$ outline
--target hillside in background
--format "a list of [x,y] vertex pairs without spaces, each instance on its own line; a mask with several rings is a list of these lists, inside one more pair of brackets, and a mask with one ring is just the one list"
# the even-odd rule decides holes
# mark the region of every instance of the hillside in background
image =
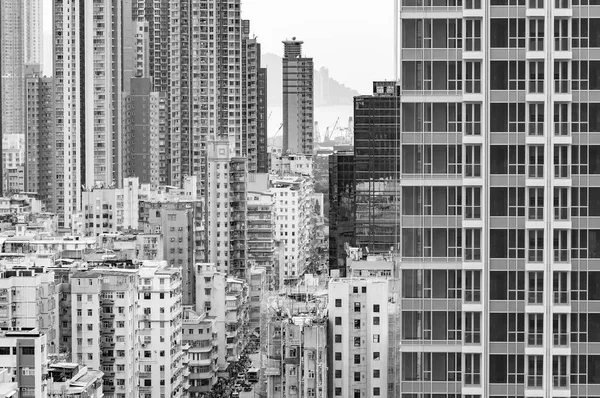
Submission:
[[[314,71],[314,98],[316,107],[323,106],[346,105],[352,104],[353,97],[360,95],[357,91],[347,87],[343,84],[330,77],[328,69],[323,67]],[[268,53],[262,55],[262,65],[268,69],[268,106],[278,106],[282,105],[282,58],[276,54]]]

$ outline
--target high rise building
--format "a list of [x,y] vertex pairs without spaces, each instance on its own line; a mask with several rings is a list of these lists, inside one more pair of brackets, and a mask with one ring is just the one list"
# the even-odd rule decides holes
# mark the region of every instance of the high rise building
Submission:
[[257,113],[258,122],[257,131],[257,173],[269,173],[269,167],[268,140],[267,134],[268,126],[268,104],[267,100],[268,96],[267,83],[267,68],[262,67],[258,69],[258,78],[257,85],[258,89],[257,94],[257,102],[258,100]]
[[60,188],[54,183],[56,164],[54,155],[56,152],[54,126],[54,79],[41,76],[40,66],[36,63],[25,66],[25,86],[26,90],[25,119],[25,140],[26,138],[24,183],[26,192],[33,192],[37,193],[46,206],[46,211],[56,212],[56,190]]
[[314,69],[313,58],[302,57],[302,41],[294,39],[284,42],[283,73],[283,154],[300,154],[313,155],[314,123],[313,78]]
[[596,7],[587,2],[499,1],[429,2],[397,1],[397,75],[401,81],[400,168],[402,208],[396,212],[400,241],[394,242],[403,262],[403,331],[401,391],[421,398],[425,390],[444,382],[444,394],[459,393],[478,396],[591,396],[597,392],[599,356],[590,353],[600,319],[594,306],[600,291],[597,281],[600,234],[594,220],[600,213],[599,192],[600,148],[594,138],[600,130],[598,105],[589,94],[598,88],[598,55],[600,20],[590,14]]
[[43,14],[42,0],[23,0],[23,21],[24,25],[23,30],[23,59],[25,64],[32,63],[41,65],[43,61],[42,42],[42,31],[43,23],[42,12]]
[[165,114],[164,100],[158,92],[152,92],[152,82],[150,77],[135,77],[130,79],[131,92],[124,96],[123,137],[123,151],[124,177],[138,177],[141,183],[149,183],[155,186],[159,186],[159,141],[160,117]]
[[49,360],[46,352],[47,340],[45,335],[36,330],[29,331],[23,331],[5,332],[0,335],[0,349],[5,354],[0,356],[0,368],[9,370],[9,374],[17,384],[18,390],[18,396],[28,396],[34,398],[46,398],[48,393],[46,383],[44,379]]

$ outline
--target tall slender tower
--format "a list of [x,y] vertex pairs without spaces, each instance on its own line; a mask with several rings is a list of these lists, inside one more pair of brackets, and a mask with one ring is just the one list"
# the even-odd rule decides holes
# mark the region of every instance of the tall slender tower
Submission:
[[397,226],[400,232],[402,323],[401,370],[389,382],[388,397],[403,394],[419,397],[442,382],[444,391],[454,391],[473,396],[589,396],[596,395],[600,357],[590,352],[599,339],[600,314],[595,306],[600,298],[600,226],[597,221],[600,214],[600,105],[595,98],[600,87],[599,71],[600,23],[596,2],[568,1],[397,1],[398,76],[401,81],[400,169],[402,207]]
[[283,76],[283,153],[313,155],[314,102],[313,97],[313,79],[314,67],[312,58],[302,57],[302,42],[294,38],[290,41],[284,41]]

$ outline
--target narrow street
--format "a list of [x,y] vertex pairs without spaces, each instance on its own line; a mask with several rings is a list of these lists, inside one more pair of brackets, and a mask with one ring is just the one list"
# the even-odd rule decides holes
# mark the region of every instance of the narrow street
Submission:
[[[259,396],[260,383],[254,383],[252,391],[245,392],[245,391],[240,392],[240,398],[258,398]],[[249,355],[249,356],[251,360],[250,368],[260,368],[260,352],[258,353]]]

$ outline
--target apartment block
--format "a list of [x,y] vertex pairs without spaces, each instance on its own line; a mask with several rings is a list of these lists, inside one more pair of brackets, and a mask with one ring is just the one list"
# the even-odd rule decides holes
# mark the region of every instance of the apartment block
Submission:
[[313,79],[314,67],[313,60],[302,55],[302,42],[295,39],[284,41],[283,74],[283,154],[299,154],[312,155],[314,140],[314,122]]
[[267,354],[268,362],[264,373],[267,378],[267,396],[272,398],[294,395],[310,397],[326,397],[328,388],[327,363],[328,358],[327,345],[327,319],[321,315],[299,315],[291,317],[276,317],[269,322],[267,330]]
[[104,371],[103,386],[104,396],[115,398],[119,396],[131,397],[138,396],[140,389],[138,382],[139,362],[139,350],[138,333],[140,320],[137,311],[139,278],[137,269],[91,269],[74,272],[71,277],[71,326],[72,346],[71,351],[73,360],[91,369]]
[[117,188],[113,186],[100,185],[93,188],[84,190],[81,194],[82,196],[83,230],[86,235],[96,236],[106,233],[113,233],[120,232],[131,229],[137,229],[139,225],[139,178],[134,177],[124,179],[123,188]]
[[40,66],[35,64],[25,65],[25,88],[26,92],[25,101],[25,144],[24,175],[24,191],[37,193],[44,203],[47,211],[56,212],[56,191],[57,187],[53,182],[52,177],[56,168],[54,153],[56,152],[54,126],[54,79],[41,75]]
[[191,308],[184,308],[183,313],[183,339],[184,359],[187,363],[183,374],[187,373],[189,388],[188,392],[190,397],[197,397],[210,391],[217,382],[218,364],[218,341],[216,329],[216,318],[208,316],[206,312],[202,312],[198,313]]
[[[8,372],[8,377],[12,377],[12,381],[16,383],[19,397],[46,398],[48,393],[48,384],[46,379],[46,375],[48,370],[47,347],[47,342],[46,335],[34,329],[29,331],[19,331],[5,332],[0,335],[0,369],[6,369]],[[14,386],[8,386],[11,391]]]
[[215,331],[218,343],[218,366],[220,372],[226,371],[230,363],[239,361],[248,331],[248,286],[245,280],[234,278],[217,271],[214,264],[206,263],[196,263],[196,299],[195,308],[197,313],[205,312],[210,316],[215,318]]
[[203,202],[190,200],[181,201],[177,200],[169,201],[149,200],[140,202],[139,229],[149,234],[161,234],[163,243],[163,256],[170,266],[181,269],[183,281],[183,304],[190,305],[194,303],[195,285],[194,261],[198,258],[197,251],[201,243],[198,237],[199,231],[202,225],[203,207]]
[[254,267],[249,270],[248,279],[249,303],[249,321],[248,325],[251,332],[258,333],[258,336],[265,325],[266,327],[266,315],[267,309],[266,305],[269,288],[267,273],[267,270],[263,267]]
[[139,326],[137,332],[139,343],[139,391],[141,396],[159,397],[163,395],[171,397],[180,397],[185,395],[183,379],[184,365],[182,346],[182,277],[180,268],[168,267],[166,261],[144,261],[139,270],[139,297],[137,304]]
[[58,329],[59,325],[58,292],[56,286],[54,272],[45,268],[29,264],[10,266],[5,263],[0,275],[0,330],[36,330],[45,336],[46,347],[45,352],[50,354],[57,353],[59,349],[59,340]]
[[244,278],[246,272],[247,210],[247,186],[248,176],[246,159],[238,157],[233,157],[227,141],[209,142],[209,154],[207,172],[209,190],[207,197],[207,216],[205,238],[206,245],[203,252],[203,258],[216,264],[217,270]]
[[265,267],[269,284],[279,281],[275,276],[277,272],[278,259],[275,254],[276,249],[275,234],[275,211],[274,194],[269,191],[268,175],[265,174],[262,183],[258,183],[258,179],[254,182],[248,182],[247,205],[248,209],[247,228],[248,233],[247,246],[247,262],[249,266]]
[[383,278],[337,278],[331,280],[328,287],[329,297],[328,307],[329,391],[329,396],[361,397],[392,396],[401,396],[395,379],[400,370],[399,357],[400,342],[397,337],[399,324],[398,320],[399,316],[396,306],[398,284],[397,280],[390,280]]
[[274,194],[276,222],[276,239],[282,241],[284,252],[284,260],[280,265],[280,286],[298,279],[306,269],[311,253],[314,248],[314,230],[313,215],[314,211],[313,196],[313,184],[311,178],[286,176],[288,177],[275,177],[271,179],[270,191]]
[[124,94],[123,115],[123,148],[122,153],[124,166],[123,177],[138,177],[141,184],[159,185],[159,134],[161,122],[160,118],[165,116],[165,110],[159,93],[152,91],[152,80],[148,77],[135,77],[130,79],[130,93]]

